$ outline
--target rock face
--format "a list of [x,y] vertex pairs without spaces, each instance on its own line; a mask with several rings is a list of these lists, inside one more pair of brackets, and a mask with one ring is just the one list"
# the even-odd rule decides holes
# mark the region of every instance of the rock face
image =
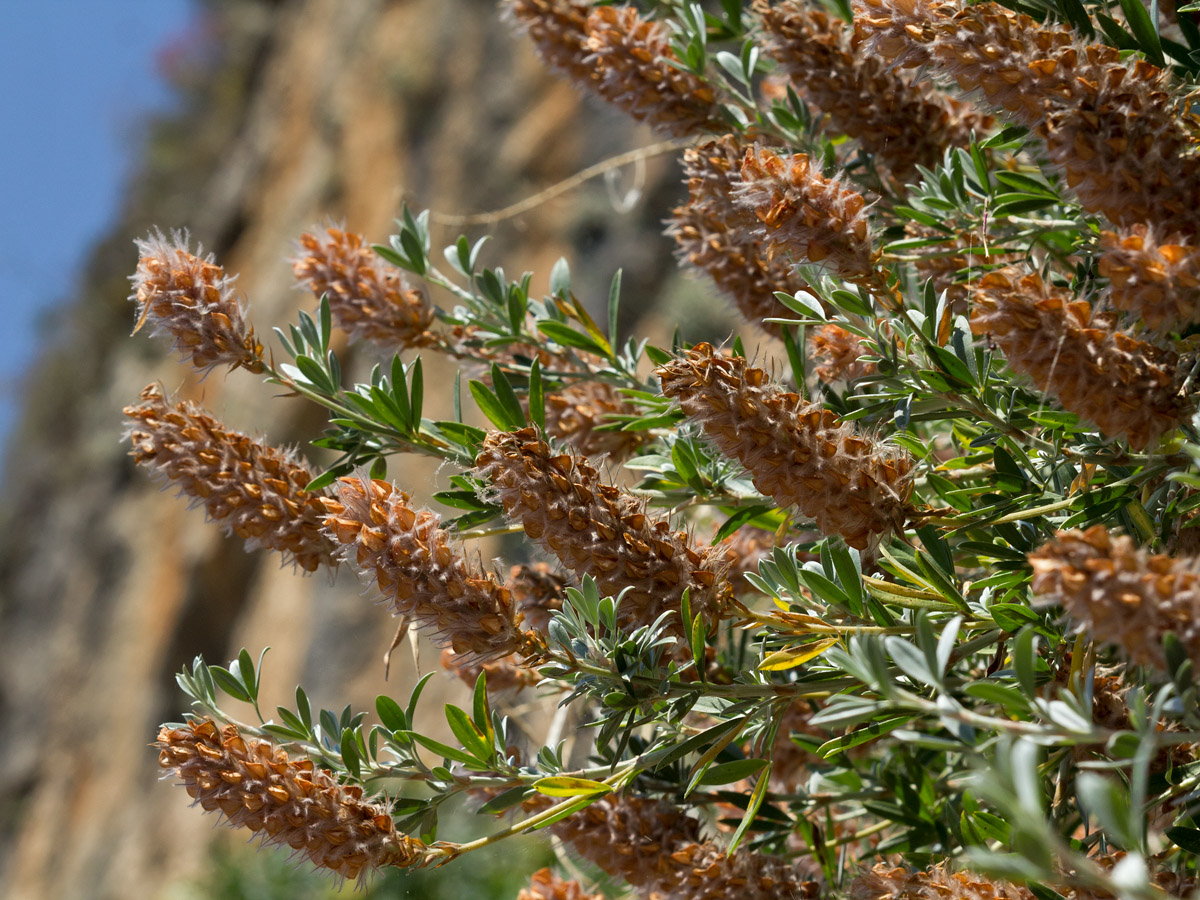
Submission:
[[[25,419],[8,452],[0,564],[0,892],[11,898],[156,897],[203,866],[216,833],[178,788],[159,784],[151,742],[160,721],[179,719],[184,709],[172,675],[199,652],[214,663],[269,644],[263,710],[288,701],[296,683],[304,684],[317,705],[369,707],[376,692],[407,696],[413,668],[407,663],[384,685],[381,662],[395,625],[365,598],[350,572],[302,578],[266,553],[249,554],[128,461],[120,411],[151,381],[205,405],[227,423],[280,444],[316,436],[325,416],[241,371],[199,380],[143,335],[129,339],[133,307],[125,299],[136,258],[131,241],[152,227],[188,227],[238,280],[261,336],[316,304],[311,295],[293,289],[286,256],[299,233],[328,216],[382,241],[402,201],[447,212],[475,212],[509,204],[615,152],[650,142],[650,137],[546,75],[527,44],[502,25],[491,0],[299,0],[210,5],[203,27],[206,52],[185,61],[179,74],[186,111],[153,127],[123,220],[95,254],[84,281],[29,381]],[[594,182],[515,220],[496,224],[487,262],[536,272],[534,289],[542,291],[557,256],[572,258],[580,296],[600,300],[614,267],[623,265],[627,312],[633,312],[675,271],[669,243],[657,233],[667,202],[678,194],[675,163],[665,158],[648,162],[647,199],[631,215],[615,215],[602,184]],[[392,477],[424,499],[448,478],[431,468],[396,459]],[[426,359],[426,384],[449,383],[451,369],[443,360]],[[441,227],[434,242],[450,243],[458,232]]]

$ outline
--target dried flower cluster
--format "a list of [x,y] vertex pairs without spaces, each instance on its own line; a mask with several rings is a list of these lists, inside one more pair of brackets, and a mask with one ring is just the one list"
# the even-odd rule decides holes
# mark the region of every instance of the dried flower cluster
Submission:
[[293,272],[297,280],[308,285],[317,297],[328,296],[332,316],[335,324],[353,336],[373,342],[394,351],[427,343],[429,339],[428,329],[434,319],[434,309],[424,290],[411,286],[400,270],[386,263],[373,252],[361,235],[330,227],[323,235],[303,234],[300,239],[301,255],[293,261]]
[[1104,252],[1098,263],[1099,273],[1110,280],[1108,298],[1115,307],[1141,318],[1150,329],[1173,330],[1200,323],[1200,253],[1185,239],[1172,242],[1161,240],[1154,230],[1144,225],[1136,225],[1118,232],[1106,231],[1100,234]]
[[591,0],[503,0],[502,7],[506,16],[528,35],[542,60],[553,70],[579,85],[587,85],[597,77],[595,68],[586,62],[587,17],[591,8]]
[[338,500],[326,499],[328,530],[359,570],[372,575],[382,599],[391,605],[395,614],[430,632],[439,645],[451,647],[455,653],[472,661],[484,661],[515,653],[534,652],[537,637],[519,629],[520,620],[509,591],[490,573],[472,569],[459,552],[452,548],[436,514],[426,509],[414,509],[407,494],[383,480],[349,477],[338,480]]
[[902,867],[879,863],[872,870],[855,879],[850,885],[848,894],[851,900],[1033,900],[1034,896],[1028,889],[1005,882],[963,871],[951,872],[941,865],[925,870],[911,871]]
[[912,263],[921,281],[932,279],[934,289],[939,293],[946,292],[953,313],[966,312],[966,301],[973,282],[981,278],[981,270],[1014,260],[1015,255],[988,246],[986,234],[961,231],[949,234],[940,229],[911,221],[904,226],[907,237],[930,242],[912,252],[918,257]]
[[643,433],[604,429],[604,426],[613,424],[611,417],[636,415],[637,411],[611,384],[601,381],[577,381],[558,391],[545,395],[545,423],[547,433],[568,443],[585,456],[597,458],[606,457],[613,461],[622,460],[634,452],[647,439]]
[[720,357],[710,345],[703,342],[657,370],[664,394],[680,401],[684,413],[694,420],[723,452],[737,458],[749,472],[757,489],[783,508],[797,507],[824,534],[840,534],[851,547],[863,549],[903,522],[911,483],[912,460],[904,453],[888,449],[869,437],[860,435],[819,404],[806,402],[769,379],[763,370],[750,367],[743,357]]
[[233,828],[245,828],[260,835],[265,843],[288,846],[316,866],[331,870],[350,880],[362,873],[387,867],[408,867],[422,863],[425,847],[421,841],[397,832],[385,807],[364,801],[361,787],[340,784],[328,770],[316,769],[310,759],[290,760],[286,752],[264,740],[244,737],[234,725],[219,726],[210,719],[199,719],[177,728],[165,727],[158,734],[159,766],[173,771],[192,798],[207,811],[219,811]]
[[132,443],[131,455],[138,464],[149,467],[164,480],[177,485],[181,493],[203,505],[209,517],[228,531],[246,540],[248,549],[263,547],[281,552],[307,572],[332,564],[332,546],[322,532],[322,493],[305,490],[315,475],[295,453],[266,445],[227,427],[191,402],[170,403],[159,385],[150,385],[141,392],[141,404],[123,409],[130,423],[126,436]]
[[790,311],[773,296],[776,291],[794,294],[806,288],[805,282],[795,274],[793,262],[784,255],[768,257],[757,234],[758,221],[752,212],[737,205],[734,198],[741,183],[741,164],[746,148],[735,136],[727,135],[684,152],[683,163],[689,194],[687,203],[675,209],[667,233],[675,238],[678,258],[710,276],[718,288],[732,300],[745,319],[771,333],[779,334],[779,327],[762,322],[768,318],[789,317]]
[[690,589],[691,610],[713,623],[721,615],[731,594],[721,553],[716,548],[697,546],[684,533],[673,530],[668,519],[651,516],[640,500],[601,480],[597,471],[580,456],[557,453],[530,428],[513,433],[490,433],[477,460],[476,473],[491,485],[508,518],[521,524],[526,534],[557,556],[568,569],[579,575],[590,575],[604,593],[615,595],[628,588],[620,609],[625,625],[649,625],[665,610],[679,611],[683,592]]
[[505,0],[505,12],[530,37],[542,59],[553,69],[569,78],[573,83],[605,99],[639,121],[644,121],[665,134],[676,136],[723,129],[719,103],[711,86],[695,75],[677,68],[678,58],[670,45],[669,34],[658,22],[642,17],[633,6],[594,6],[580,0]]
[[947,147],[967,145],[973,131],[983,135],[992,123],[968,106],[922,84],[915,83],[875,55],[863,52],[849,25],[824,10],[799,0],[782,1],[756,0],[753,9],[759,14],[764,36],[764,50],[779,63],[799,94],[827,116],[831,131],[854,138],[900,180],[915,176],[915,166],[936,166]]
[[814,373],[824,382],[856,379],[876,373],[876,365],[861,358],[871,354],[860,337],[834,323],[814,327],[809,335],[809,351],[814,361],[819,363],[814,369]]
[[1094,315],[1087,301],[1071,299],[1069,292],[1046,284],[1036,273],[1020,276],[1010,269],[990,273],[982,278],[975,293],[971,327],[976,334],[986,334],[1003,350],[1010,368],[1031,378],[1039,389],[1056,397],[1065,409],[1096,425],[1107,436],[1126,438],[1133,449],[1143,449],[1182,421],[1185,411],[1174,383],[1177,355],[1116,330],[1110,318]]
[[699,822],[671,803],[628,796],[602,798],[577,814],[551,827],[555,834],[607,874],[623,878],[645,897],[660,897],[666,900],[721,900],[733,896],[754,900],[772,900],[783,897],[805,900],[819,896],[819,884],[806,879],[792,862],[742,849],[730,855],[714,840],[701,840]]
[[1174,632],[1193,659],[1200,666],[1200,568],[1193,559],[1178,559],[1137,549],[1128,536],[1115,537],[1101,524],[1084,531],[1063,532],[1028,557],[1034,570],[1033,591],[1042,603],[1061,604],[1073,623],[1096,640],[1119,646],[1132,663],[1165,669],[1166,663],[1162,643],[1166,632]]
[[517,900],[604,900],[604,895],[600,893],[588,894],[577,880],[563,880],[546,867],[531,875],[529,886],[521,889],[517,896]]
[[168,240],[160,231],[154,231],[144,239],[135,241],[139,254],[137,270],[131,278],[133,291],[129,298],[138,304],[138,322],[135,333],[147,322],[151,322],[155,334],[165,334],[174,338],[174,349],[199,369],[209,369],[218,365],[245,368],[253,373],[262,371],[262,346],[255,337],[253,328],[246,323],[242,306],[234,295],[233,278],[214,262],[212,254],[201,256],[189,252],[186,232],[173,232]]
[[805,153],[784,157],[766,148],[755,146],[747,149],[741,168],[741,182],[736,191],[736,202],[753,213],[761,224],[757,232],[765,239],[769,259],[780,255],[794,263],[822,263],[839,276],[849,281],[877,288],[876,253],[873,246],[865,199],[840,176],[825,177]]
[[1164,88],[1167,74],[1144,60],[1127,63],[1115,47],[1081,44],[1070,28],[1045,25],[991,2],[965,7],[952,0],[859,0],[856,21],[868,37],[865,49],[903,67],[927,66],[955,80],[964,91],[979,90],[991,105],[1005,110],[1044,139],[1049,158],[1065,171],[1067,182],[1087,209],[1101,212],[1120,225],[1151,223],[1167,233],[1195,234],[1200,224],[1200,162],[1193,139]]
[[695,75],[674,67],[678,59],[668,40],[668,33],[659,23],[643,18],[633,6],[601,6],[593,9],[587,21],[586,60],[595,66],[596,80],[588,83],[601,96],[639,121],[645,121],[665,134],[680,136],[723,129],[723,121],[713,88]]

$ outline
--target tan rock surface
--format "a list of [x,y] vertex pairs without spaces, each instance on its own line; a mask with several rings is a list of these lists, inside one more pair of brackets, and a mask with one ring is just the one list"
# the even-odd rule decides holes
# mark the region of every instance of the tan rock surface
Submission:
[[[189,227],[238,279],[260,335],[315,304],[311,295],[293,289],[286,255],[300,232],[327,216],[383,241],[402,198],[449,212],[484,210],[513,202],[615,152],[650,141],[616,114],[587,104],[543,72],[529,47],[501,24],[491,3],[480,0],[405,0],[401,2],[214,3],[209,15],[222,60],[188,87],[199,108],[157,130],[124,220],[95,254],[85,282],[30,381],[28,411],[9,452],[2,520],[8,537],[0,551],[0,894],[13,899],[161,897],[170,883],[196,875],[219,831],[174,788],[159,783],[151,743],[160,721],[180,718],[183,708],[172,674],[199,652],[215,663],[268,644],[264,710],[290,701],[295,684],[304,683],[316,704],[367,706],[383,690],[404,698],[414,678],[404,652],[385,685],[380,661],[395,628],[385,611],[370,604],[349,572],[302,578],[265,553],[248,554],[170,492],[160,490],[126,458],[120,409],[155,378],[242,429],[281,443],[316,436],[324,415],[240,372],[198,379],[167,358],[165,344],[127,335],[133,321],[124,278],[135,266],[132,240],[152,226]],[[675,269],[668,242],[656,234],[666,204],[677,197],[678,170],[667,159],[651,161],[646,191],[663,198],[621,218],[613,214],[602,185],[596,182],[513,222],[496,225],[489,263],[536,270],[534,290],[543,291],[555,257],[571,257],[580,294],[601,301],[615,265],[624,265],[628,313],[634,312]],[[391,475],[421,499],[449,477],[424,464],[397,459]],[[425,384],[449,384],[451,370],[444,360],[428,358]],[[434,250],[455,237],[440,228]],[[449,413],[447,397],[426,404]],[[422,666],[437,667],[437,654],[427,652]]]

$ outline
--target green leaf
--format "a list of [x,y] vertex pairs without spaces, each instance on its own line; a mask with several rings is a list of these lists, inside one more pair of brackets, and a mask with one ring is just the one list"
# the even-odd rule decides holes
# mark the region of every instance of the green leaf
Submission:
[[535,358],[530,368],[528,397],[529,415],[531,421],[544,431],[545,427],[545,404],[543,382],[540,361]]
[[500,431],[514,431],[521,425],[512,423],[508,417],[508,411],[505,406],[493,391],[481,382],[472,380],[469,384],[469,389],[479,409]]
[[885,717],[825,742],[817,748],[816,753],[823,758],[827,759],[836,754],[850,748],[870,742],[905,724],[915,718],[915,714],[901,714]]
[[740,759],[712,766],[708,768],[699,780],[699,784],[710,785],[723,785],[743,780],[761,771],[768,765],[768,761],[764,759]]
[[1166,66],[1156,24],[1151,18],[1140,0],[1119,0],[1120,5],[1130,29],[1137,40],[1140,48],[1146,55],[1150,61],[1160,68]]
[[393,698],[380,694],[376,699],[376,711],[379,718],[384,727],[393,732],[408,730],[409,724],[403,711]]
[[775,651],[764,657],[757,667],[760,671],[781,671],[791,669],[804,664],[819,656],[840,641],[836,635],[812,642]]
[[596,796],[610,792],[614,789],[607,784],[587,779],[564,776],[551,776],[540,779],[533,784],[534,789],[545,795],[555,797]]
[[1175,826],[1165,830],[1166,837],[1183,850],[1193,854],[1200,854],[1200,830],[1194,828]]
[[477,810],[482,814],[494,815],[513,807],[529,796],[529,787],[513,787],[494,797]]
[[481,732],[488,745],[490,753],[495,741],[495,733],[491,721],[486,686],[486,672],[481,670],[476,682],[473,692],[472,717],[477,730]]
[[491,743],[463,710],[451,704],[446,704],[445,709],[446,719],[451,730],[466,750],[475,758],[482,762],[488,762],[492,755],[493,748]]
[[765,798],[769,786],[772,763],[767,762],[765,768],[759,776],[751,793],[746,810],[738,827],[731,839],[727,855],[733,854],[741,843],[754,820]]
[[508,378],[498,364],[493,363],[491,373],[495,394],[504,408],[506,419],[512,426],[507,430],[515,430],[524,427],[527,423],[526,415]]
[[295,358],[296,367],[302,375],[304,379],[319,391],[328,394],[335,393],[336,389],[322,366],[309,356],[300,355]]
[[608,340],[611,347],[616,347],[618,343],[618,325],[620,296],[622,281],[622,270],[618,269],[614,275],[610,287],[608,298]]
[[210,666],[209,669],[216,684],[223,692],[236,699],[246,702],[251,702],[251,697],[240,680],[229,670],[220,666]]
[[341,735],[340,748],[342,761],[348,771],[356,778],[361,778],[361,759],[355,733],[351,728],[344,728]]
[[1031,698],[1036,697],[1036,636],[1032,627],[1026,625],[1018,634],[1012,651],[1013,665],[1021,690],[1026,697]]
[[596,341],[590,336],[571,327],[564,323],[551,320],[544,320],[537,323],[538,330],[560,345],[582,349],[599,356],[608,357],[610,353],[609,349]]
[[[411,367],[411,390],[410,407],[411,431],[415,433],[420,428],[423,405],[423,367],[421,358],[417,357]],[[403,383],[396,390],[397,394],[403,393]]]
[[462,750],[454,748],[413,731],[409,730],[404,735],[444,758],[458,762],[477,766],[481,762],[477,758]]
[[569,295],[571,278],[569,264],[566,258],[560,257],[553,265],[550,275],[550,293],[554,296],[565,298]]

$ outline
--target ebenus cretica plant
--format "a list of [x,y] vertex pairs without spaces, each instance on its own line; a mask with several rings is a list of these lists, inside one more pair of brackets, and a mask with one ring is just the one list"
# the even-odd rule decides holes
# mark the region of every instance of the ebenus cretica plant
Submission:
[[[1195,896],[1200,845],[1200,439],[1196,419],[1200,354],[1200,139],[1190,86],[1200,77],[1200,7],[1085,0],[723,0],[719,3],[502,0],[498,12],[589,103],[610,103],[660,135],[640,156],[677,154],[682,176],[660,249],[690,271],[689,292],[723,297],[743,324],[735,335],[618,335],[619,273],[603,310],[574,290],[564,261],[543,296],[484,263],[467,235],[434,254],[428,214],[404,209],[387,244],[331,225],[302,233],[292,267],[316,305],[265,349],[227,273],[178,231],[139,239],[133,315],[197,369],[265,380],[331,417],[317,445],[335,454],[323,469],[151,386],[125,410],[133,457],[253,549],[276,551],[302,575],[348,563],[384,608],[443,649],[442,666],[474,689],[469,704],[445,708],[452,745],[431,738],[417,697],[379,697],[372,715],[282,708],[270,719],[258,713],[259,671],[247,650],[226,667],[199,659],[179,677],[192,709],[158,733],[159,765],[206,811],[347,880],[396,867],[440,866],[517,834],[544,829],[571,865],[532,873],[521,898],[581,900],[614,892],[642,898],[1154,898]],[[422,353],[457,363],[471,401],[446,420],[425,415]],[[462,793],[490,823],[483,838],[436,837],[440,804]],[[387,478],[388,464],[408,453],[439,460],[437,489]],[[533,734],[539,707],[568,707],[577,728],[566,743]],[[381,361],[365,383],[347,378],[338,357],[349,341]],[[510,534],[501,569],[482,538]],[[237,718],[228,698],[251,701],[256,716]]]

